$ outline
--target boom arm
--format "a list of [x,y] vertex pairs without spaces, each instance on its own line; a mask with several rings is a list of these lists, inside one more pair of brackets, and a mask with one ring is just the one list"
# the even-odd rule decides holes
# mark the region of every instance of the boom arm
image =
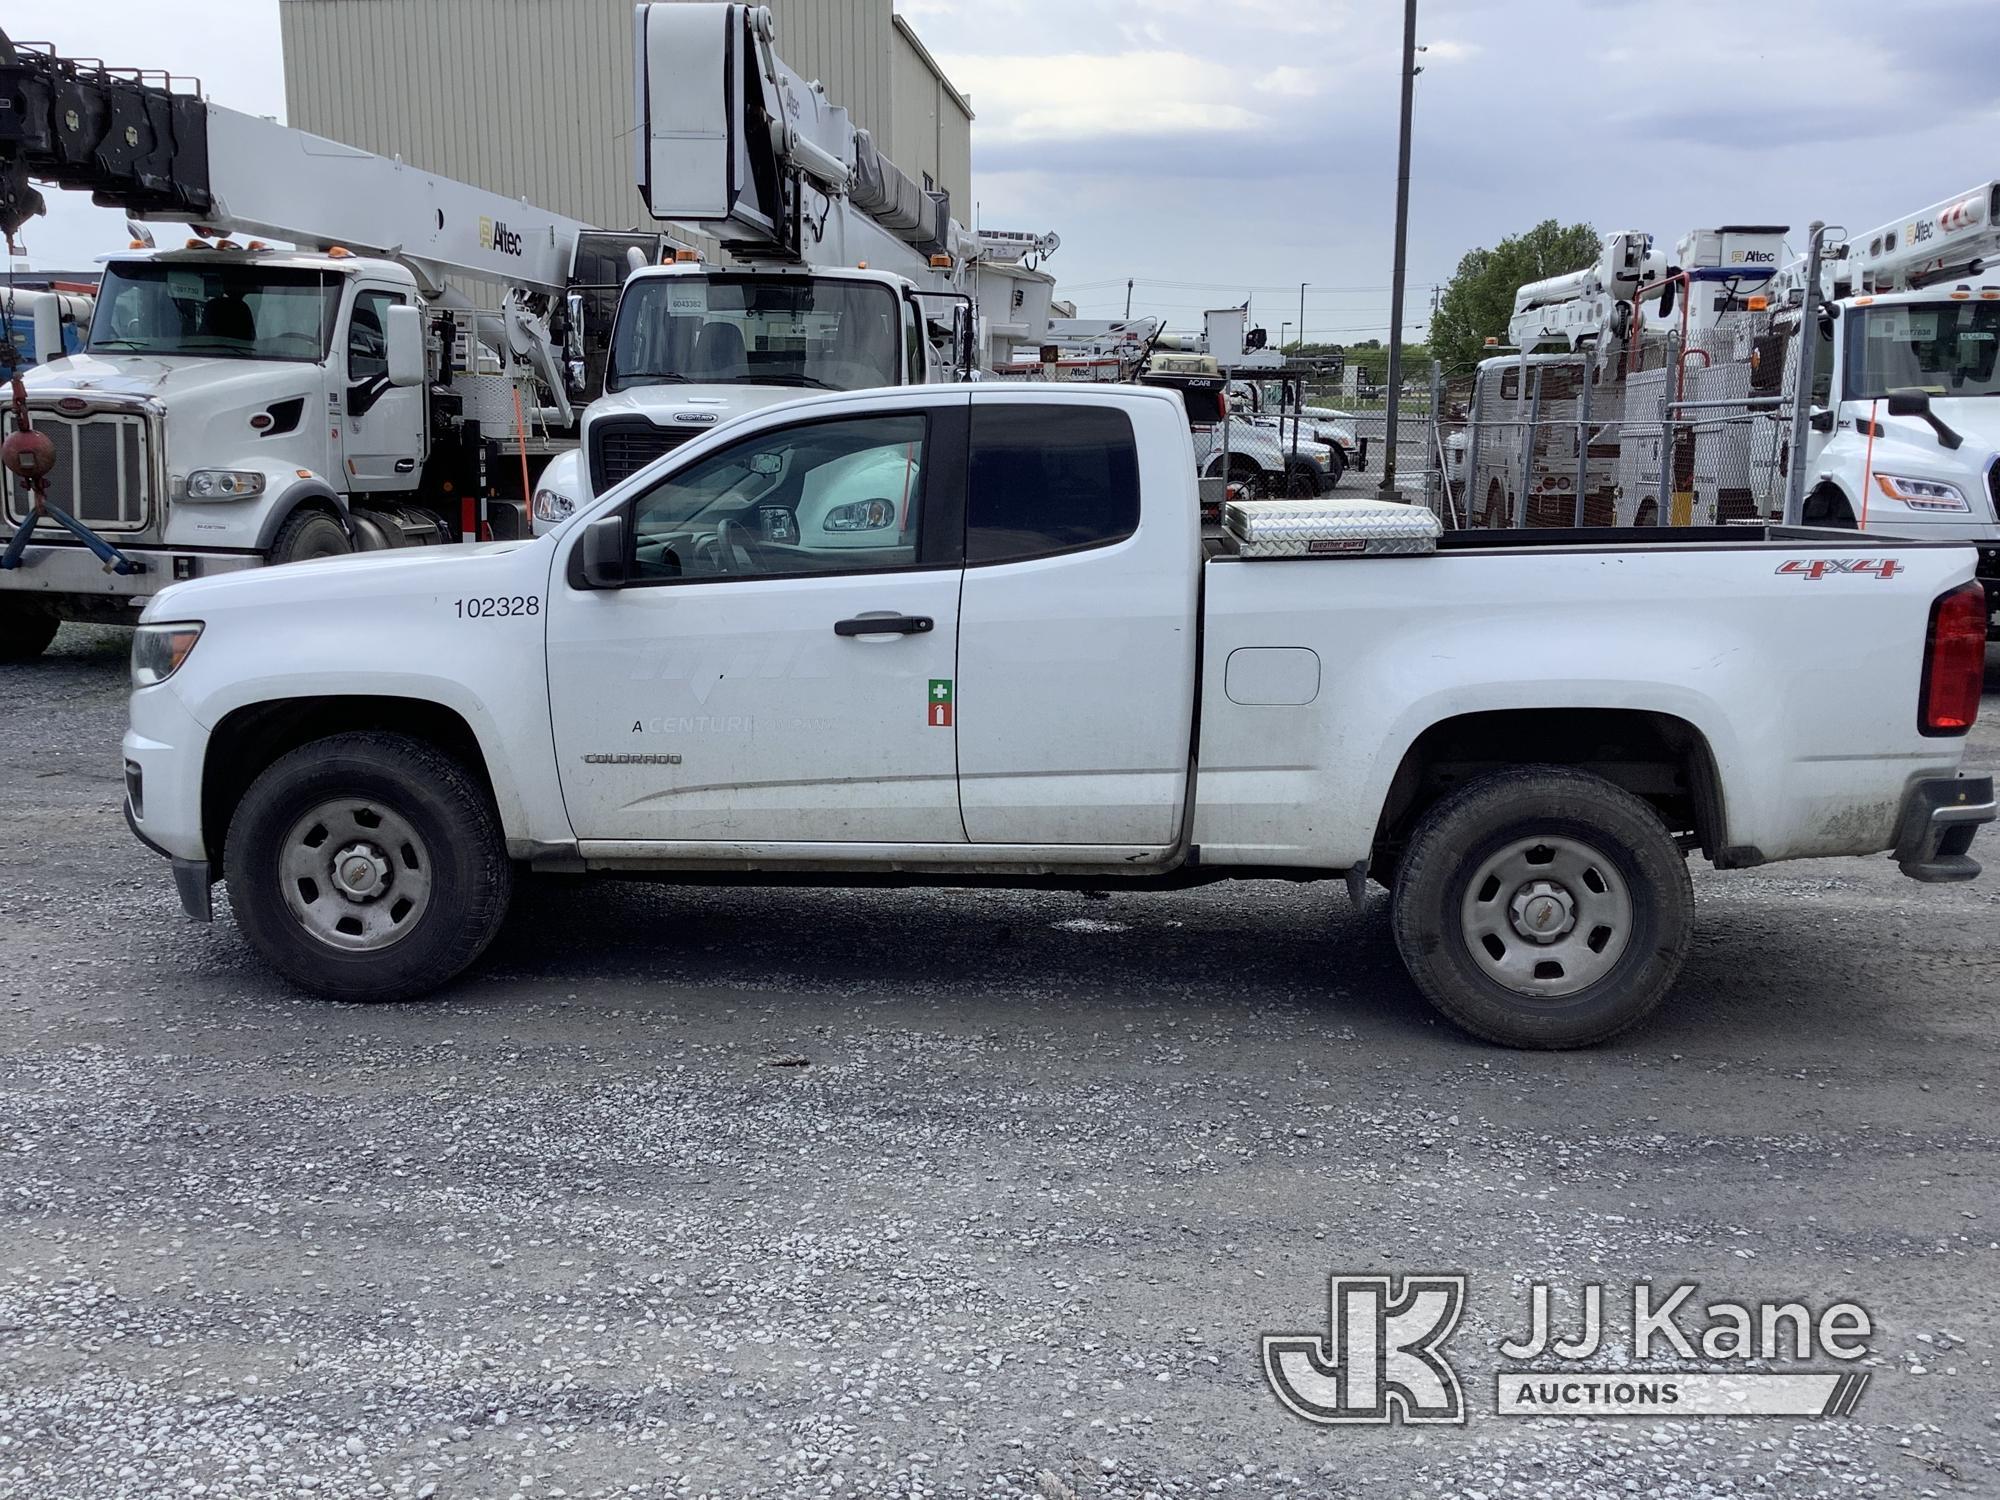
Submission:
[[335,245],[404,262],[434,296],[448,274],[555,292],[567,286],[578,234],[590,226],[534,206],[258,117],[206,103],[164,75],[110,70],[43,51],[16,49],[0,32],[0,226],[9,235],[44,207],[29,178],[89,192],[100,205],[124,208],[133,218],[189,221],[224,232],[262,235],[321,250]]
[[635,10],[637,107],[636,176],[649,210],[658,218],[697,224],[713,233],[739,258],[850,266],[859,261],[925,283],[935,255],[959,256],[964,232],[951,218],[948,194],[921,188],[886,157],[817,82],[807,82],[775,54],[769,9],[741,4],[650,3]]

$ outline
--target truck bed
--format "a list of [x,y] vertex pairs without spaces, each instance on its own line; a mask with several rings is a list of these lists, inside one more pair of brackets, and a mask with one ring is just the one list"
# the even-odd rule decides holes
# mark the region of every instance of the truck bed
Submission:
[[1311,863],[1337,868],[1368,855],[1399,764],[1421,733],[1461,720],[1474,746],[1510,731],[1501,718],[1525,702],[1565,714],[1548,759],[1575,759],[1588,714],[1643,715],[1667,735],[1702,745],[1728,795],[1716,850],[1734,864],[1890,848],[1906,786],[1956,766],[1959,742],[1920,734],[1918,701],[1928,614],[1936,597],[1971,578],[1973,555],[1967,546],[1764,525],[1720,527],[1450,532],[1431,556],[1240,558],[1228,536],[1206,540],[1198,841],[1206,857],[1262,864]]

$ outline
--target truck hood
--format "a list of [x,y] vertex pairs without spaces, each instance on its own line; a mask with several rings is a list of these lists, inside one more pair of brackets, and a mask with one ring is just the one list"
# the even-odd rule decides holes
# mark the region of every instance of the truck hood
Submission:
[[587,409],[586,422],[612,416],[642,415],[660,426],[683,425],[701,432],[729,419],[814,392],[797,387],[730,384],[658,384],[633,387],[603,395]]
[[167,620],[213,620],[249,612],[261,625],[274,618],[316,630],[337,630],[344,611],[368,608],[370,600],[432,596],[448,611],[456,598],[542,592],[548,572],[547,541],[522,539],[499,542],[396,548],[230,573],[173,584],[154,595],[141,616],[142,623]]
[[[1965,491],[1975,516],[1994,499],[1987,477],[2000,453],[2000,396],[1981,397],[1933,397],[1933,415],[1964,438],[1961,448],[1945,449],[1928,423],[1918,417],[1892,417],[1878,409],[1876,419],[1882,429],[1869,460],[1874,471],[1910,478],[1932,479],[1955,484]],[[1866,422],[1871,402],[1848,402],[1845,414]]]
[[24,384],[31,396],[69,393],[98,394],[136,398],[163,398],[179,392],[227,393],[236,387],[244,403],[266,404],[275,385],[289,383],[273,379],[277,372],[295,368],[304,380],[317,384],[318,367],[313,363],[190,357],[162,358],[140,354],[96,355],[86,353],[52,360],[23,373]]

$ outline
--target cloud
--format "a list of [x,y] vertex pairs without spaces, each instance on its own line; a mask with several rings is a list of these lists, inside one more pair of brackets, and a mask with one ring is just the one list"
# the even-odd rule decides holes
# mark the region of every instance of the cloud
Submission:
[[981,104],[977,141],[1001,146],[1028,141],[1100,136],[1138,136],[1244,131],[1267,123],[1267,116],[1250,106],[1256,95],[1247,78],[1183,51],[1126,51],[1106,54],[1074,53],[1043,55],[953,55],[942,59],[948,75]]
[[1291,98],[1312,97],[1322,92],[1326,81],[1326,72],[1320,69],[1310,69],[1288,65],[1279,67],[1263,75],[1256,83],[1257,92]]

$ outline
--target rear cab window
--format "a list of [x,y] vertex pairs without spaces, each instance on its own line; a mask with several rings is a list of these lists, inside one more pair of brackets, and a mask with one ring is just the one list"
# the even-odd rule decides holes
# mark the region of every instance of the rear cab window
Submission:
[[967,565],[1019,561],[1112,544],[1131,536],[1138,528],[1140,487],[1137,449],[1129,414],[1115,406],[974,401],[971,414],[966,550]]

